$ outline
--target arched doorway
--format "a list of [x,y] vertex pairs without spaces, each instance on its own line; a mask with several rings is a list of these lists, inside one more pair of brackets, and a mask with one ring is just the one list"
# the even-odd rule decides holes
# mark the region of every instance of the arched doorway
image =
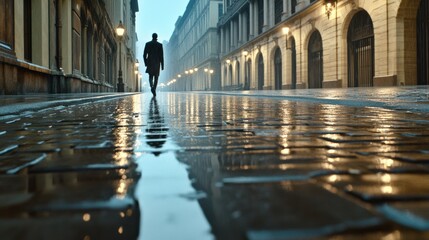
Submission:
[[245,77],[244,90],[250,90],[251,74],[251,60],[249,59],[245,64]]
[[275,52],[274,59],[274,64],[275,82],[275,90],[279,90],[282,89],[282,58],[280,48],[277,48]]
[[296,45],[295,40],[293,37],[290,39],[291,53],[291,89],[296,89],[297,87],[296,61],[297,61],[296,54]]
[[429,12],[429,2],[426,0],[421,0],[421,2],[418,10],[417,19],[417,85],[429,85],[429,20],[428,16]]
[[309,41],[308,54],[308,88],[322,88],[323,82],[323,49],[321,36],[318,30],[312,33]]
[[264,62],[262,54],[261,53],[258,57],[258,90],[263,90],[264,82]]
[[350,24],[348,31],[348,87],[369,87],[373,86],[374,70],[374,32],[372,20],[366,11],[359,11],[353,18]]

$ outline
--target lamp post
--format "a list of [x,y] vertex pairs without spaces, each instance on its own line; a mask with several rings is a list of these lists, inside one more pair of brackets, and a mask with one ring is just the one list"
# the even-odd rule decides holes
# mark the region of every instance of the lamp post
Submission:
[[212,90],[212,76],[214,72],[214,70],[210,69],[209,72],[209,89]]
[[135,70],[136,68],[135,72],[136,78],[135,91],[138,92],[139,92],[138,82],[139,76],[139,70],[138,72],[139,68],[139,62],[137,58],[135,64]]
[[288,36],[290,29],[289,27],[283,27],[283,33],[285,36],[285,46],[287,50],[288,48]]
[[124,92],[124,85],[122,73],[121,60],[121,44],[122,38],[125,32],[125,29],[122,23],[122,21],[120,21],[119,24],[116,29],[116,33],[119,38],[119,71],[118,76],[117,91],[120,92]]

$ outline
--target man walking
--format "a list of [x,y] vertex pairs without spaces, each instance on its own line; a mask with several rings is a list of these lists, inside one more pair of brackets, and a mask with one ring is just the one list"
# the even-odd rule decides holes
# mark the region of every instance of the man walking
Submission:
[[152,41],[146,43],[143,56],[145,65],[147,67],[146,71],[149,75],[149,81],[151,89],[152,94],[156,97],[156,90],[159,76],[160,72],[160,68],[164,71],[164,66],[163,47],[161,43],[157,42],[158,35],[154,32],[152,35]]

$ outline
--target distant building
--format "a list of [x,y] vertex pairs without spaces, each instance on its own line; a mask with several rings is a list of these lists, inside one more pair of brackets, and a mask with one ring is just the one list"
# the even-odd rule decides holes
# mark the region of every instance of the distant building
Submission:
[[137,0],[126,1],[108,0],[95,0],[91,1],[77,0],[5,0],[0,2],[0,94],[51,93],[68,93],[116,91],[118,74],[119,44],[115,29],[121,20],[125,24],[126,31],[122,46],[122,65],[126,90],[134,90],[136,84],[134,71],[135,55],[135,44],[137,40],[135,32],[135,14],[138,10]]
[[225,13],[219,21],[222,89],[284,89],[307,88],[353,87],[388,86],[429,84],[429,23],[428,19],[429,9],[429,2],[425,0],[391,0],[387,1],[327,0],[224,0]]
[[166,69],[167,73],[164,81],[168,86],[170,90],[184,90],[188,91],[197,90],[211,90],[220,89],[219,45],[219,40],[217,30],[217,24],[219,19],[223,12],[223,0],[190,0],[184,14],[177,20],[174,31],[169,42],[165,48],[166,56]]

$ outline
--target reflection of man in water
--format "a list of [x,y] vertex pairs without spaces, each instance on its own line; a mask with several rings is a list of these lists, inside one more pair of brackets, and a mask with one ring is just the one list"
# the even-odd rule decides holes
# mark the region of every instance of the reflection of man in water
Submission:
[[[159,111],[159,107],[157,101],[155,97],[153,97],[150,103],[149,113],[148,120],[148,127],[145,132],[147,132],[146,137],[148,139],[147,144],[151,147],[155,149],[161,149],[164,143],[166,142],[168,127],[165,125],[164,118]],[[159,156],[162,152],[158,150],[153,152],[154,156]]]

